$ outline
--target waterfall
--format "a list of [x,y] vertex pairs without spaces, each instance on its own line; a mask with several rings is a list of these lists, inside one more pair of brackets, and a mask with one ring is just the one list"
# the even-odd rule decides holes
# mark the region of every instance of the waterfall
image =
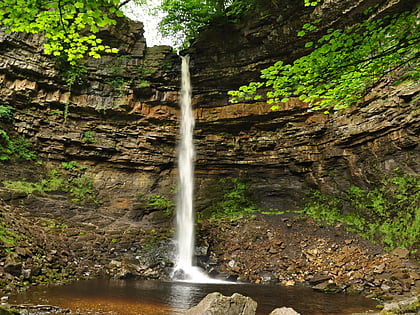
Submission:
[[193,140],[193,133],[195,123],[191,103],[192,90],[191,86],[189,66],[189,56],[181,56],[182,60],[181,72],[182,72],[180,105],[181,109],[180,136],[180,142],[178,146],[178,189],[176,211],[176,260],[172,278],[176,280],[183,280],[192,282],[211,283],[228,283],[224,281],[210,278],[198,267],[193,265],[194,249],[194,226],[195,220],[193,200],[194,196],[194,170],[195,150]]
[[182,56],[182,64],[181,71],[182,75],[180,104],[181,108],[180,137],[180,142],[178,148],[178,191],[176,213],[176,234],[177,260],[175,270],[181,271],[186,275],[193,265],[194,245],[194,211],[193,207],[194,173],[194,166],[195,150],[193,142],[194,118],[191,103],[191,87],[189,67],[189,56]]
[[176,260],[173,278],[177,280],[183,280],[195,282],[215,282],[210,278],[197,267],[193,265],[194,249],[194,225],[195,219],[193,202],[194,192],[194,168],[195,150],[193,140],[193,132],[195,123],[191,103],[191,87],[189,65],[189,56],[182,56],[182,65],[181,69],[182,73],[180,107],[181,105],[180,142],[178,146],[178,190],[176,210]]

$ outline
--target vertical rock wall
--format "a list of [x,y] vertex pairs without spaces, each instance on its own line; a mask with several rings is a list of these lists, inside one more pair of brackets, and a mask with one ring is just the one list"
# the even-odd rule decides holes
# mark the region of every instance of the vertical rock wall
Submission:
[[[203,30],[187,52],[192,56],[192,78],[195,89],[195,102],[197,109],[197,130],[198,156],[197,171],[202,181],[206,181],[213,177],[240,176],[250,178],[252,189],[264,207],[292,208],[301,205],[303,194],[310,188],[319,188],[326,192],[348,189],[350,185],[368,186],[377,178],[398,168],[410,173],[419,173],[419,152],[418,145],[419,116],[415,99],[420,85],[392,87],[386,80],[372,90],[363,106],[328,115],[307,112],[305,105],[296,100],[291,100],[278,111],[271,111],[267,104],[259,103],[229,104],[226,92],[259,78],[259,71],[279,60],[287,63],[309,52],[311,48],[304,48],[304,43],[322,35],[329,28],[341,28],[355,23],[363,19],[363,12],[371,6],[378,5],[379,16],[413,9],[417,2],[412,0],[392,1],[361,0],[357,1],[336,1],[332,0],[314,8],[304,8],[301,1],[271,1],[269,7],[237,24],[214,25]],[[303,25],[321,18],[318,30],[309,38],[301,38],[296,35]]]
[[[105,30],[100,33],[105,42],[120,49],[119,55],[108,55],[98,60],[88,60],[87,65],[88,74],[83,76],[83,82],[67,88],[65,73],[68,69],[49,56],[42,54],[42,37],[34,35],[0,33],[0,104],[13,106],[16,110],[11,126],[3,124],[13,137],[24,136],[32,143],[39,157],[46,162],[47,168],[59,167],[61,162],[75,161],[88,167],[87,172],[94,178],[99,197],[111,210],[123,213],[136,207],[136,195],[152,193],[163,185],[166,193],[173,184],[174,155],[177,129],[177,110],[179,66],[178,56],[167,46],[146,47],[141,23],[122,21],[118,28]],[[12,162],[4,161],[0,179],[9,179],[8,167]]]
[[[225,92],[258,77],[260,69],[280,59],[291,60],[304,53],[303,41],[294,36],[304,22],[322,17],[322,30],[334,26],[353,23],[366,8],[376,3],[382,3],[384,12],[411,8],[416,1],[355,1],[327,1],[319,8],[304,8],[294,1],[273,1],[274,7],[249,18],[240,25],[214,25],[203,31],[188,51],[192,60],[192,81],[197,125],[195,135],[197,147],[197,195],[206,197],[209,184],[225,176],[250,178],[251,187],[261,206],[283,208],[300,207],[303,193],[310,188],[320,188],[325,191],[344,190],[354,183],[366,187],[373,177],[398,167],[408,172],[419,173],[419,151],[418,147],[419,113],[415,110],[415,96],[419,93],[420,86],[378,86],[369,95],[364,106],[329,115],[308,112],[304,104],[292,99],[279,111],[271,111],[265,103],[229,104]],[[138,207],[138,194],[160,194],[172,199],[171,190],[175,184],[175,147],[177,140],[178,93],[180,65],[178,57],[166,46],[146,48],[141,24],[125,22],[120,28],[103,31],[101,35],[107,43],[121,47],[119,56],[111,55],[88,63],[89,74],[82,85],[66,88],[62,68],[51,58],[42,54],[40,37],[22,34],[0,34],[0,97],[2,105],[11,105],[17,109],[12,128],[16,134],[25,136],[36,148],[41,158],[53,165],[74,160],[87,166],[102,199],[110,210],[122,215]],[[8,176],[3,168],[2,177]]]

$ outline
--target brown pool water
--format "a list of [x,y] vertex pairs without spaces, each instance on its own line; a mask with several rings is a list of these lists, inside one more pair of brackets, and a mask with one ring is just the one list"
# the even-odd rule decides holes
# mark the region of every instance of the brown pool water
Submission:
[[274,308],[286,306],[293,308],[302,315],[341,315],[367,311],[374,309],[376,305],[375,301],[359,296],[353,296],[342,294],[327,294],[316,292],[309,288],[299,287],[286,287],[275,285],[236,284],[203,284],[179,282],[175,282],[124,280],[90,280],[75,282],[71,284],[59,286],[42,286],[34,287],[27,291],[9,297],[9,304],[45,304],[58,306],[82,314],[104,314],[127,315],[136,314],[145,315],[178,314],[199,303],[201,299],[209,293],[217,291],[229,296],[236,292],[251,297],[258,302],[257,314],[269,314]]

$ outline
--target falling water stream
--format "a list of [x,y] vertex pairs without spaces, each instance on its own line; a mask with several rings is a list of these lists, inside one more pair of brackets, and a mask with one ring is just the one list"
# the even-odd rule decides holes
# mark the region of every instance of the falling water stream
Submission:
[[176,245],[177,253],[174,276],[179,277],[181,273],[187,275],[192,266],[194,243],[194,215],[193,210],[194,164],[195,150],[193,142],[193,132],[195,123],[191,106],[191,88],[189,66],[189,56],[182,56],[182,67],[181,96],[180,102],[181,110],[180,133],[180,142],[178,146],[178,191],[176,211]]
[[195,122],[191,102],[192,90],[191,85],[189,65],[189,55],[181,56],[182,60],[181,71],[182,76],[180,105],[181,109],[180,132],[180,142],[178,146],[178,189],[176,212],[176,261],[173,276],[173,280],[182,280],[205,283],[219,281],[210,278],[198,267],[193,265],[194,249],[194,223],[195,219],[193,202],[194,186],[194,169],[195,151],[193,139],[193,134]]

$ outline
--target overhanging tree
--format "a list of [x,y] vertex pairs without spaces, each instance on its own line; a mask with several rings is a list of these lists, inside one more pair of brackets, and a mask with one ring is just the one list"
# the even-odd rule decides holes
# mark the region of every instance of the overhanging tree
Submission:
[[46,39],[44,46],[45,53],[57,56],[65,56],[70,63],[75,63],[76,60],[88,56],[95,58],[99,58],[101,53],[114,53],[118,51],[117,49],[103,44],[101,39],[96,36],[100,28],[116,24],[116,18],[123,16],[120,6],[120,0],[58,0],[54,1],[48,0],[2,0],[0,3],[0,25],[5,32],[13,32],[42,33]]
[[[296,60],[290,64],[285,64],[281,61],[261,71],[261,81],[253,82],[234,91],[228,92],[232,96],[231,102],[258,100],[264,99],[269,103],[273,104],[272,109],[278,109],[281,102],[287,102],[290,97],[297,97],[310,105],[312,110],[321,109],[325,111],[342,109],[361,102],[369,88],[387,76],[397,73],[399,78],[396,83],[402,80],[416,82],[420,79],[420,67],[419,63],[420,49],[420,31],[419,6],[416,11],[397,14],[380,18],[368,18],[364,22],[347,29],[331,29],[317,41],[305,43],[307,48],[315,47],[311,53]],[[298,36],[303,36],[317,29],[317,21],[304,25]],[[373,8],[365,12],[366,16],[371,16]]]
[[163,0],[162,4],[159,6],[158,10],[162,11],[165,15],[159,24],[159,30],[164,36],[168,36],[174,39],[176,45],[185,49],[191,40],[195,38],[200,28],[211,23],[220,20],[226,21],[227,18],[233,19],[256,7],[259,0],[249,0],[245,1],[241,0]]
[[[226,22],[227,20],[235,22],[246,14],[251,12],[255,12],[257,8],[261,6],[268,7],[275,5],[276,0],[163,0],[157,10],[163,12],[164,16],[159,25],[159,29],[162,35],[173,38],[176,45],[182,48],[188,47],[190,41],[196,37],[200,28],[218,21]],[[306,6],[315,6],[322,0],[303,0]]]

